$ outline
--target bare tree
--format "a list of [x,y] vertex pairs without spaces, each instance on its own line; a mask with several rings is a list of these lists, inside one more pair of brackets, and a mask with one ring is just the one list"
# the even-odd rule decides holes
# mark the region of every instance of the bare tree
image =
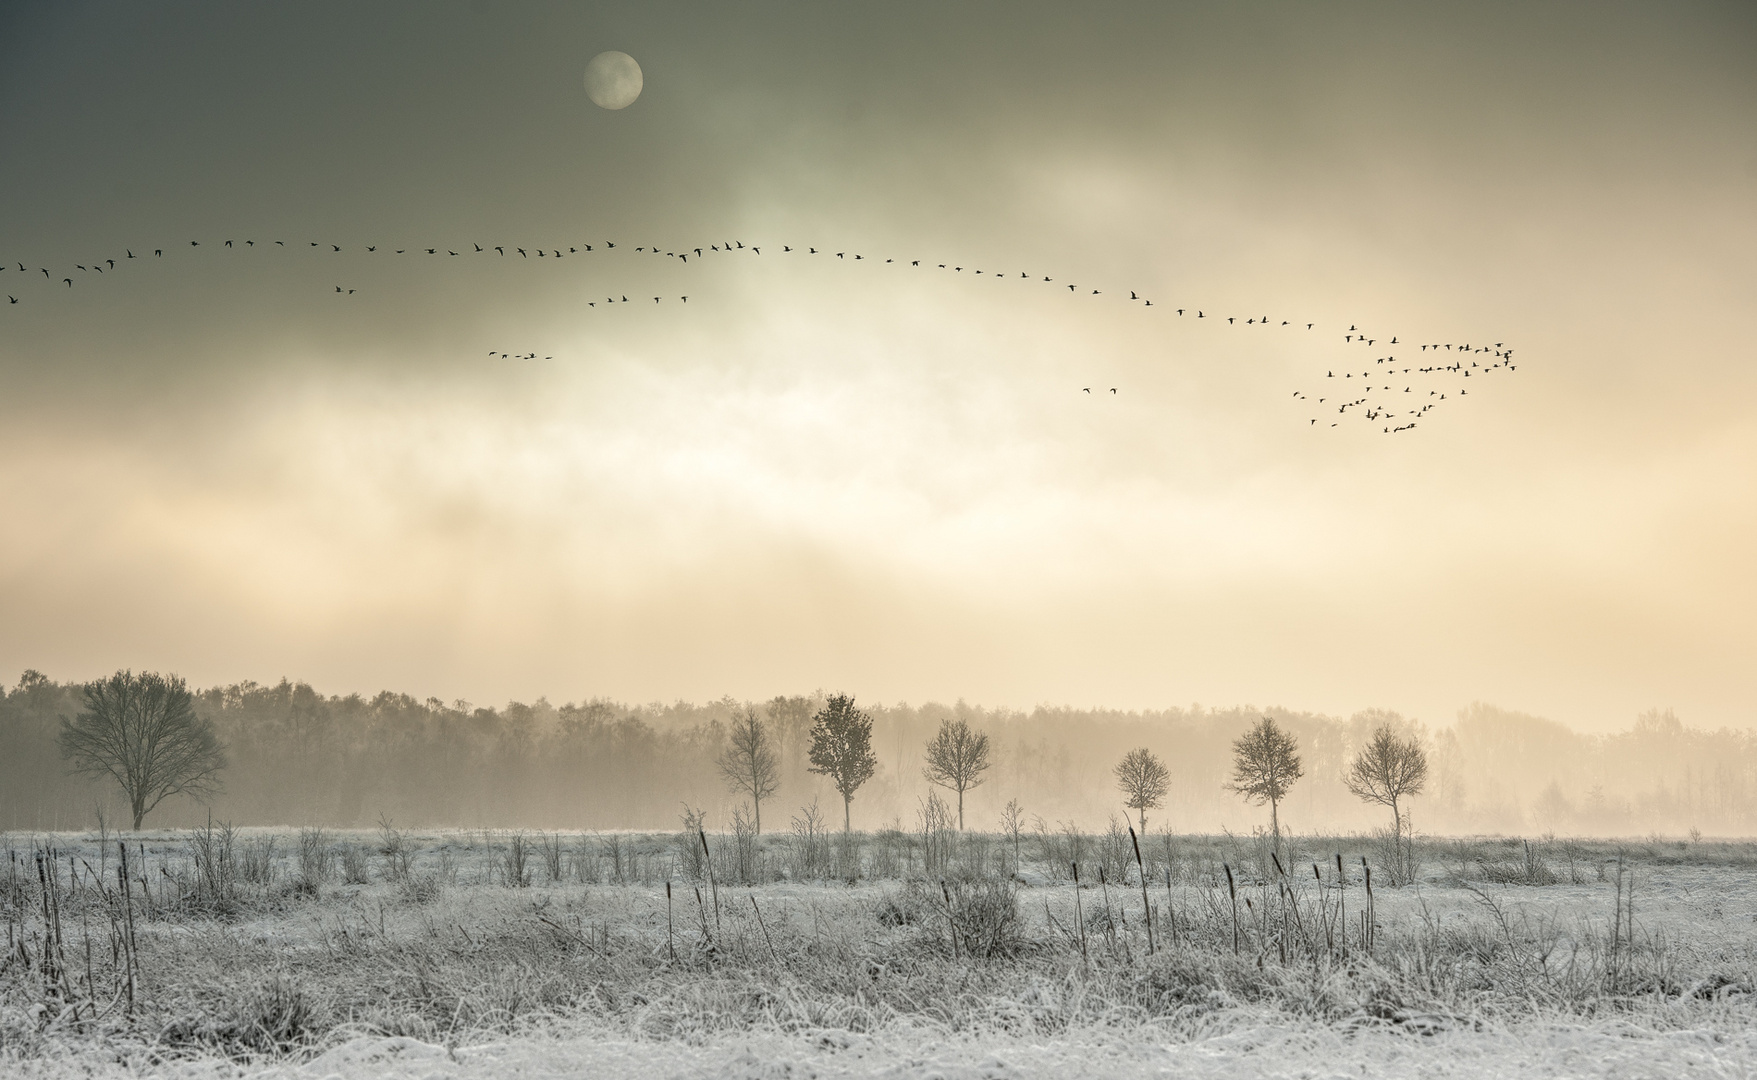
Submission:
[[1279,848],[1278,805],[1289,789],[1304,774],[1295,737],[1278,727],[1272,718],[1266,717],[1234,742],[1234,774],[1228,788],[1259,805],[1270,804],[1272,811],[1272,833],[1277,852]]
[[812,772],[828,776],[844,799],[845,813],[845,832],[851,832],[851,803],[854,793],[876,772],[877,760],[871,748],[872,717],[856,708],[852,696],[838,694],[830,696],[814,716],[809,757]]
[[1120,789],[1125,797],[1125,806],[1138,812],[1142,836],[1146,832],[1145,809],[1161,807],[1169,784],[1169,772],[1161,760],[1144,746],[1128,752],[1113,771]]
[[937,735],[926,744],[924,775],[932,783],[955,791],[957,795],[959,830],[964,828],[963,803],[966,790],[979,786],[984,780],[981,774],[989,768],[989,740],[986,734],[972,731],[966,721],[960,719],[955,722],[943,719]]
[[1425,752],[1416,737],[1400,738],[1389,723],[1377,728],[1369,741],[1353,759],[1344,780],[1349,790],[1363,800],[1387,806],[1394,811],[1394,842],[1402,845],[1405,829],[1405,818],[1400,809],[1401,800],[1420,793],[1425,785],[1428,769]]
[[777,789],[779,780],[779,756],[754,708],[747,706],[732,722],[728,744],[716,763],[733,791],[748,793],[753,801],[755,835],[761,835],[761,802]]
[[71,760],[74,772],[96,778],[111,776],[122,786],[130,805],[134,830],[139,830],[145,815],[171,795],[183,794],[203,800],[220,790],[218,774],[226,765],[225,753],[210,722],[194,715],[192,696],[182,678],[151,673],[136,675],[126,670],[83,686],[84,709],[71,722],[63,716],[59,739],[62,755]]

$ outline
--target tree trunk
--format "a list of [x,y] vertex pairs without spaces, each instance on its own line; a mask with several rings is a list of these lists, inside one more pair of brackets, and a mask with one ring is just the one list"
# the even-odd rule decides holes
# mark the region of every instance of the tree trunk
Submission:
[[845,834],[851,833],[851,797],[844,795],[845,811]]
[[145,813],[144,800],[138,797],[131,799],[131,809],[133,821],[133,831],[138,832],[140,831]]
[[755,834],[761,836],[760,799],[753,797],[754,817]]
[[1143,838],[1146,834],[1145,823],[1145,807],[1138,808],[1140,827],[1140,833]]
[[964,792],[962,788],[957,789],[958,799],[959,830],[961,833],[964,829]]
[[1403,850],[1403,825],[1397,798],[1393,795],[1392,804],[1394,819],[1394,841],[1393,850],[1400,863],[1405,864],[1399,868],[1399,877],[1411,876],[1401,872],[1407,867],[1410,860],[1405,858]]
[[1280,852],[1278,815],[1278,800],[1271,800],[1272,812],[1272,834],[1274,849],[1277,856]]

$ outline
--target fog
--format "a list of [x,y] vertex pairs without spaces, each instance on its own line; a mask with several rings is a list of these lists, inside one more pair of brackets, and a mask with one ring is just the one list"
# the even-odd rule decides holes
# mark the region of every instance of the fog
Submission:
[[[1381,709],[1334,717],[1279,708],[1191,706],[1144,712],[1056,707],[1016,711],[964,704],[860,702],[873,720],[872,746],[880,765],[852,802],[852,822],[858,830],[912,829],[931,790],[922,772],[924,745],[943,720],[963,720],[992,739],[993,765],[966,798],[967,827],[997,832],[1003,805],[1018,799],[1030,828],[1100,830],[1128,817],[1110,771],[1128,750],[1143,745],[1165,760],[1172,777],[1164,808],[1148,811],[1150,831],[1250,833],[1267,827],[1268,814],[1228,792],[1232,741],[1265,715],[1296,735],[1306,772],[1280,809],[1283,826],[1298,832],[1372,832],[1389,827],[1388,811],[1353,797],[1341,781],[1348,760],[1382,724],[1421,740],[1431,765],[1428,786],[1412,803],[1414,827],[1425,834],[1750,835],[1757,826],[1757,735],[1688,726],[1670,710],[1648,710],[1609,734],[1582,734],[1552,720],[1476,702],[1442,723],[1424,724]],[[197,712],[213,722],[229,749],[224,793],[207,804],[174,798],[148,819],[148,826],[188,826],[212,817],[238,825],[376,826],[549,830],[675,829],[686,807],[706,811],[709,828],[728,829],[734,807],[749,803],[730,789],[717,767],[734,714],[753,707],[779,748],[781,784],[762,811],[766,831],[783,831],[813,803],[831,823],[840,818],[840,796],[824,777],[807,771],[808,730],[823,694],[786,695],[764,701],[627,705],[600,699],[555,705],[543,700],[490,707],[398,694],[326,696],[307,684],[283,681],[271,686],[244,683],[199,691]],[[119,788],[70,777],[54,743],[60,720],[81,709],[80,688],[28,672],[0,702],[0,828],[34,830],[92,828],[102,807],[111,823],[123,817]]]

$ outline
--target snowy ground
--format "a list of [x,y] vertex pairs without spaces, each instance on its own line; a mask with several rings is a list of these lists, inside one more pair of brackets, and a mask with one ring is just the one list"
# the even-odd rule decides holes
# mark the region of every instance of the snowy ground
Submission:
[[[506,886],[503,851],[481,836],[407,836],[408,857],[376,851],[315,891],[293,886],[297,836],[280,836],[280,866],[216,904],[200,898],[187,837],[163,835],[145,847],[153,898],[138,897],[139,1007],[126,1017],[111,994],[123,969],[111,964],[116,897],[96,891],[98,851],[85,837],[50,838],[77,865],[57,886],[71,994],[44,991],[41,895],[29,874],[8,879],[8,935],[25,946],[0,965],[0,1076],[365,1078],[586,1077],[784,1078],[1757,1076],[1757,845],[1605,844],[1538,851],[1537,886],[1488,879],[1508,844],[1435,845],[1415,887],[1375,890],[1371,956],[1359,941],[1365,882],[1298,879],[1286,891],[1241,869],[1238,954],[1226,888],[1195,855],[1148,891],[1158,935],[1149,955],[1139,881],[1082,889],[1028,864],[1017,890],[956,892],[949,913],[936,884],[775,882],[717,889],[675,882],[671,907],[655,861],[621,884],[548,878],[538,864],[529,887]],[[1166,942],[1168,913],[1176,912],[1179,941]],[[30,837],[12,844],[29,867]],[[332,841],[383,847],[366,835]]]

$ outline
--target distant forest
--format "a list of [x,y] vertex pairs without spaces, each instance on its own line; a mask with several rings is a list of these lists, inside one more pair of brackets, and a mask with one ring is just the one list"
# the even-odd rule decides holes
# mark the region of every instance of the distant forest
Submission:
[[[1280,810],[1285,826],[1298,832],[1371,830],[1389,825],[1382,807],[1362,805],[1341,782],[1347,758],[1386,721],[1419,735],[1428,751],[1431,779],[1412,809],[1417,832],[1632,835],[1748,835],[1757,830],[1757,739],[1751,732],[1689,728],[1669,711],[1644,713],[1626,730],[1605,736],[1581,735],[1556,722],[1479,703],[1439,728],[1375,710],[1344,718],[1273,708],[1178,708],[1141,712],[1041,707],[1025,712],[957,705],[861,703],[872,718],[879,770],[853,801],[854,828],[912,827],[930,788],[922,773],[923,746],[944,718],[962,719],[992,738],[994,766],[967,799],[970,828],[995,830],[1003,805],[1016,798],[1033,825],[1102,830],[1111,815],[1126,818],[1110,770],[1129,749],[1144,745],[1162,758],[1172,773],[1166,806],[1147,815],[1150,830],[1248,832],[1267,824],[1267,814],[1225,790],[1232,740],[1265,715],[1297,735],[1306,772]],[[207,816],[236,825],[372,826],[382,818],[404,827],[642,830],[675,828],[685,806],[705,809],[710,828],[727,824],[736,801],[716,767],[733,715],[754,706],[781,750],[780,790],[763,805],[766,830],[779,831],[813,801],[839,827],[840,798],[824,778],[807,771],[808,730],[824,695],[779,697],[766,701],[628,705],[599,699],[556,706],[544,700],[492,708],[399,694],[324,696],[307,684],[284,681],[270,687],[249,682],[197,691],[196,710],[212,721],[228,750],[223,792],[206,805],[174,798],[148,818],[148,828],[191,825]],[[11,830],[85,829],[104,807],[112,823],[124,819],[118,788],[71,776],[56,744],[60,722],[81,710],[81,687],[28,672],[0,698],[0,828]]]

